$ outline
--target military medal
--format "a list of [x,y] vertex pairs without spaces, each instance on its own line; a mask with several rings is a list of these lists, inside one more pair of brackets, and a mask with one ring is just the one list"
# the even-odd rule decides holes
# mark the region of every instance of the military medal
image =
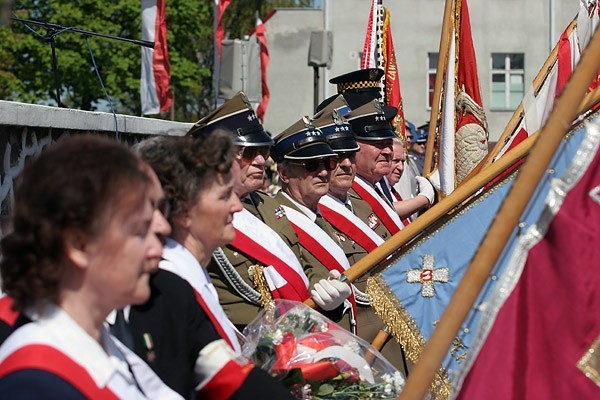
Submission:
[[150,334],[149,333],[145,333],[144,332],[143,337],[144,344],[147,350],[146,353],[146,358],[148,362],[152,362],[155,360],[156,356],[154,350],[153,340],[152,339]]
[[285,216],[285,211],[282,206],[275,208],[275,217],[277,220],[283,218],[281,217]]
[[374,213],[371,213],[368,218],[368,225],[371,229],[375,229],[379,224],[379,221],[377,217]]

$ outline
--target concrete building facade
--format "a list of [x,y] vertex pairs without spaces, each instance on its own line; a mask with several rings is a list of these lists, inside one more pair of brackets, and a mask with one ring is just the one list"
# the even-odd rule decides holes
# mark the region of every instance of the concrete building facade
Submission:
[[[476,54],[481,93],[490,129],[490,142],[497,140],[522,97],[522,92],[529,87],[564,29],[579,10],[579,0],[471,0],[469,4],[473,41]],[[313,68],[307,65],[311,31],[330,30],[333,34],[333,55],[330,69],[319,67],[319,100],[336,93],[336,87],[327,82],[330,78],[359,68],[366,30],[371,0],[324,0],[320,7],[300,9],[281,9],[266,23],[270,62],[268,69],[268,80],[271,96],[264,123],[267,129],[274,135],[284,130],[304,115],[312,115],[314,99],[313,80]],[[433,58],[438,54],[445,0],[383,1],[391,14],[391,25],[399,72],[406,119],[420,126],[429,120],[428,91],[429,74],[434,73],[429,66],[438,64]]]

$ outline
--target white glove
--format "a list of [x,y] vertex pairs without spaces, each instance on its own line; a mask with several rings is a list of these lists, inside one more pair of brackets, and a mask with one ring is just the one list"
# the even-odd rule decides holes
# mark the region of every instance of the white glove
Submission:
[[350,286],[346,283],[340,281],[341,273],[335,270],[331,270],[327,279],[322,279],[313,286],[315,287],[311,291],[312,297],[316,304],[324,311],[331,311],[343,304],[344,300],[350,296],[351,292]]
[[425,178],[421,176],[416,176],[415,178],[417,182],[418,188],[418,195],[421,195],[427,198],[429,205],[433,204],[435,196],[435,192],[433,187],[431,183]]

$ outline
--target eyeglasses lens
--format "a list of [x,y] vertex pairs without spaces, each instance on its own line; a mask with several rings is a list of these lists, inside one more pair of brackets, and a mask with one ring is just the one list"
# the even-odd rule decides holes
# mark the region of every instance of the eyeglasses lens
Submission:
[[260,154],[265,160],[269,157],[270,151],[270,146],[249,146],[241,149],[240,155],[241,158],[247,161],[251,161],[255,159]]

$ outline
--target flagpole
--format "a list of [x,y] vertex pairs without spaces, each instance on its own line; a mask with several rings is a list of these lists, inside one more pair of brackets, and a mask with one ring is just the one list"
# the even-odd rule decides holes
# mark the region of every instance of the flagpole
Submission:
[[577,109],[583,98],[590,83],[600,68],[600,30],[597,29],[589,45],[583,53],[581,59],[564,91],[557,100],[553,109],[527,160],[521,170],[484,239],[473,258],[450,301],[398,399],[402,400],[423,398],[436,372],[440,366],[449,348],[493,268],[543,175],[555,152],[576,115]]
[[436,73],[436,77],[430,115],[429,128],[429,135],[427,140],[425,157],[423,171],[424,176],[431,174],[433,171],[433,154],[435,147],[435,141],[439,140],[437,128],[439,119],[441,100],[441,89],[443,84],[450,44],[450,40],[453,40],[452,33],[454,28],[453,23],[453,0],[446,0],[445,5],[438,57],[438,63]]

